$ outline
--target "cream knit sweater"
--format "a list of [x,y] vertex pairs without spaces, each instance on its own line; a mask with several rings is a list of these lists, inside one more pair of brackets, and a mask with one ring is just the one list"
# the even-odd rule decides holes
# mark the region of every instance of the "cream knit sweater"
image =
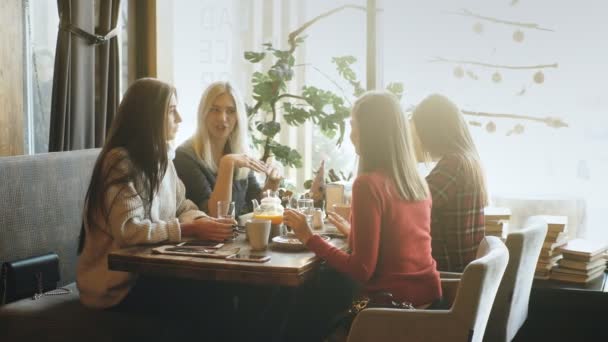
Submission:
[[[128,293],[137,278],[134,274],[109,270],[107,257],[110,252],[129,246],[165,242],[178,242],[181,238],[180,222],[189,222],[204,215],[195,204],[185,198],[185,188],[176,173],[173,163],[169,161],[167,169],[158,191],[153,199],[149,216],[144,207],[143,199],[138,195],[137,186],[132,183],[112,186],[107,189],[106,206],[111,207],[108,223],[101,216],[97,221],[97,225],[92,229],[85,219],[86,238],[85,244],[77,264],[77,281],[81,302],[86,306],[98,308],[107,308],[119,304]],[[111,179],[130,169],[131,163],[126,150],[118,148],[108,152],[103,164],[104,170],[114,164],[118,158],[124,158],[110,174]]]

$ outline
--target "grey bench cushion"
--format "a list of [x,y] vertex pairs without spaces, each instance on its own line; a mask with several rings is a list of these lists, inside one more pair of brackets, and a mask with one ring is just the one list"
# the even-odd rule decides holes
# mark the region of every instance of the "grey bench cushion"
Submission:
[[15,260],[52,252],[59,254],[61,273],[61,284],[74,282],[77,256],[77,241],[81,225],[84,199],[94,164],[99,153],[99,149],[86,150],[0,158],[0,232],[0,262]]

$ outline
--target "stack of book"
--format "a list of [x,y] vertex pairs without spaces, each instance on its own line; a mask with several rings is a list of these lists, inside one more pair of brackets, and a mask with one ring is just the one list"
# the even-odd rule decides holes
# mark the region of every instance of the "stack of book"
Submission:
[[485,221],[485,234],[491,236],[495,236],[503,238],[508,234],[508,223],[511,216],[511,212],[509,208],[488,207],[484,209]]
[[606,266],[606,259],[604,254],[608,249],[608,245],[595,241],[580,239],[570,240],[565,246],[559,248],[564,256],[559,262],[559,266],[553,269],[551,275],[551,279],[568,282],[579,283],[584,284],[600,276],[604,273]]
[[567,216],[542,216],[547,223],[548,227],[547,233],[539,257],[536,267],[535,278],[540,279],[549,279],[553,268],[557,266],[558,261],[562,258],[560,247],[566,244],[568,240],[567,222],[568,220]]

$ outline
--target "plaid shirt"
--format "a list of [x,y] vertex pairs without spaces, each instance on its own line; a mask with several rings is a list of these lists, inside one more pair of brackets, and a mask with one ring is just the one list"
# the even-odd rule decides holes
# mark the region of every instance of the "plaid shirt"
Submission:
[[479,190],[475,184],[470,184],[463,170],[463,164],[466,156],[453,154],[443,157],[426,178],[431,192],[433,201],[432,208],[431,234],[432,238],[432,254],[437,263],[438,271],[462,272],[469,262],[475,259],[478,246],[485,235],[484,206]]

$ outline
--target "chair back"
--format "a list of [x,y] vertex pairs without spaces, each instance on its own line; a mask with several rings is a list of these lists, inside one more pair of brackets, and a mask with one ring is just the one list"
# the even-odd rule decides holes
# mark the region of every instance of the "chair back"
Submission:
[[489,320],[484,337],[484,341],[511,341],[515,336],[527,318],[530,293],[537,262],[547,231],[547,223],[542,217],[536,216],[528,219],[522,230],[511,233],[507,236],[506,245],[509,252],[509,261],[493,305]]
[[508,250],[504,244],[499,238],[491,236],[486,236],[478,248],[477,259],[471,262],[465,269],[462,275],[461,282],[452,310],[456,317],[469,327],[468,340],[474,342],[482,340],[495,297],[508,262],[509,256]]

